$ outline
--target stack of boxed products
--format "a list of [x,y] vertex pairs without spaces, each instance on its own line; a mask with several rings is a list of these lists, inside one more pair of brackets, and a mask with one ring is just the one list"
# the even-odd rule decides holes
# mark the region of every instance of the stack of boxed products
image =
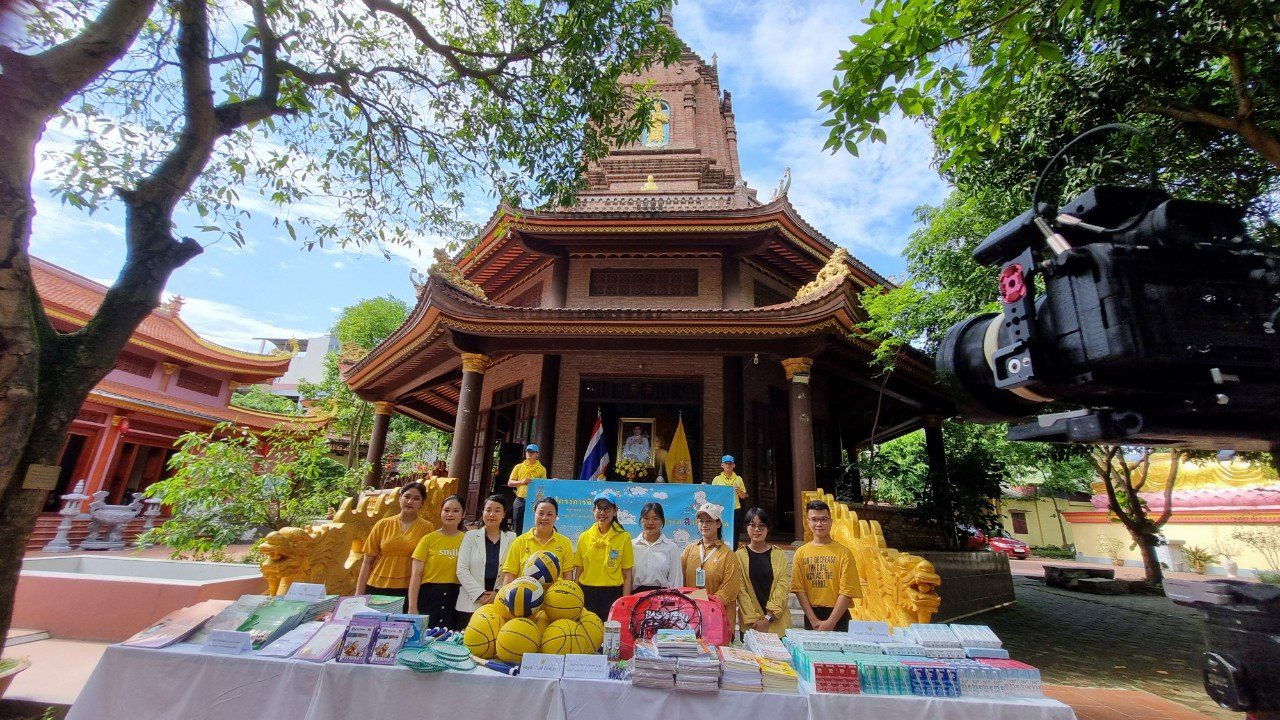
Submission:
[[[632,684],[637,686],[698,692],[715,692],[721,689],[754,692],[797,693],[799,679],[790,664],[790,655],[784,662],[764,657],[756,650],[724,646],[716,647],[707,645],[690,630],[659,630],[652,640],[636,641],[634,658],[630,663]],[[771,646],[768,639],[755,639],[756,646],[786,648],[774,634]]]
[[918,624],[890,631],[886,623],[856,623],[849,633],[789,630],[785,642],[790,650],[794,667],[807,688],[815,692],[914,695],[933,697],[1042,697],[1039,671],[1032,666],[1010,659],[997,636],[987,626]]
[[245,595],[235,601],[207,601],[172,613],[123,643],[137,647],[159,648],[180,641],[203,645],[213,631],[228,630],[248,633],[252,649],[260,656],[325,662],[330,659],[346,662],[392,665],[401,647],[420,645],[427,619],[420,615],[395,614],[402,606],[403,600],[397,597],[368,595],[344,597],[327,595],[318,600],[256,595]]

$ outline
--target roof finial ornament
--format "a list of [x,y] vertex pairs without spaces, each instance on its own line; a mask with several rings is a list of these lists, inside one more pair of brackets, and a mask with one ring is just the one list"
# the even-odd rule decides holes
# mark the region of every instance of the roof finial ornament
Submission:
[[161,309],[177,317],[180,313],[181,309],[185,303],[185,299],[182,295],[178,294],[170,297],[170,299],[161,305]]
[[436,276],[464,292],[483,301],[487,301],[488,299],[482,287],[476,283],[468,280],[451,260],[443,248],[436,248],[434,252],[435,262],[428,270],[429,274]]
[[415,295],[420,297],[424,290],[428,281],[427,276],[422,273],[416,268],[410,268],[409,274],[409,278],[415,289]]
[[782,177],[770,196],[770,202],[786,196],[790,187],[792,178],[789,166],[784,169]]
[[712,67],[717,69],[718,65],[718,56],[714,51],[711,57],[712,61]]

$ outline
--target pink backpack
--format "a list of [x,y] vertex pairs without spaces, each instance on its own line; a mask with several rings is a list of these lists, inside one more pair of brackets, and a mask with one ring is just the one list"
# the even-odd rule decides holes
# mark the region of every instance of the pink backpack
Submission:
[[709,645],[725,645],[732,641],[732,632],[724,607],[719,599],[711,597],[706,600],[697,600],[687,595],[697,588],[651,590],[623,597],[614,602],[610,610],[609,619],[621,622],[621,658],[626,659],[633,657],[635,640],[649,640],[660,629],[691,629]]

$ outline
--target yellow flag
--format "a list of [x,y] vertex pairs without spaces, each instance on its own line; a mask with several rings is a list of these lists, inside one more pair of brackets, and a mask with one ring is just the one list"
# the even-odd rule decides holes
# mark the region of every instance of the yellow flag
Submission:
[[666,457],[666,471],[669,482],[687,484],[693,482],[693,477],[691,457],[682,419],[680,420]]

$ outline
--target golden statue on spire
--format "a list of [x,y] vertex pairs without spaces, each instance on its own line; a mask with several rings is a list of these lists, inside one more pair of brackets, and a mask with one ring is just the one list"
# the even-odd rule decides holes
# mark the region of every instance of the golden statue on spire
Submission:
[[664,103],[660,100],[655,100],[643,141],[644,147],[662,147],[669,144],[668,132],[670,115],[664,108]]

